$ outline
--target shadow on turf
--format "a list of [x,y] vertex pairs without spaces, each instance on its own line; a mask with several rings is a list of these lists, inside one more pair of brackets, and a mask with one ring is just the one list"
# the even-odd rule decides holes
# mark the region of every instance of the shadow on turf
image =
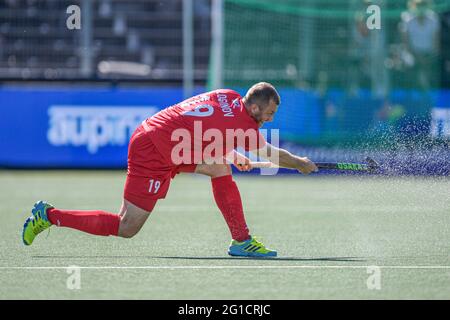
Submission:
[[166,259],[170,259],[193,260],[256,260],[279,261],[341,261],[346,262],[357,261],[361,262],[362,261],[367,261],[357,257],[330,257],[308,258],[286,257],[268,257],[264,258],[258,257],[181,257],[169,256],[167,257],[154,257],[152,258]]
[[63,256],[32,256],[32,258],[43,259],[58,259],[81,258],[106,258],[119,259],[124,258],[165,259],[195,260],[256,260],[279,261],[314,261],[355,262],[362,262],[367,260],[357,257],[328,257],[308,258],[286,257],[273,257],[269,258],[247,257],[194,257],[172,256],[69,256],[65,255]]

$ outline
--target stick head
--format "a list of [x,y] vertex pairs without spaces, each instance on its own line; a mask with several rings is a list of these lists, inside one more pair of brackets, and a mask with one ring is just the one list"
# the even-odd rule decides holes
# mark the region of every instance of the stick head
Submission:
[[370,157],[366,157],[365,161],[367,162],[368,171],[371,172],[376,171],[379,167],[379,163],[375,161],[375,160]]

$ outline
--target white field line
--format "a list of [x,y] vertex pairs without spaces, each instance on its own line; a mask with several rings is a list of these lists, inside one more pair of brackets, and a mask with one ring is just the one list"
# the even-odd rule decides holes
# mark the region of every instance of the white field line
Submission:
[[18,266],[4,267],[0,267],[0,270],[55,270],[59,269],[64,270],[75,267],[80,269],[103,270],[170,270],[185,269],[189,270],[202,269],[207,269],[211,270],[220,269],[365,269],[375,267],[382,269],[408,269],[417,270],[440,269],[438,270],[446,269],[450,270],[450,266],[441,265],[419,266],[400,266],[402,265],[384,266],[370,265],[364,266],[360,265],[356,266],[322,265],[324,266],[316,265],[270,265],[248,266],[234,266],[230,265],[214,266],[81,266],[71,265],[69,266],[53,266],[31,267],[22,267]]

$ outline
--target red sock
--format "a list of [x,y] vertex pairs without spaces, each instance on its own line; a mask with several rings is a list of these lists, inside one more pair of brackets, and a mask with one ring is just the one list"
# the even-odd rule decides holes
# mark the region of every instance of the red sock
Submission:
[[112,235],[117,236],[119,228],[120,220],[121,219],[119,215],[97,210],[95,211],[64,210],[56,209],[49,209],[47,212],[47,217],[52,224],[59,226],[72,228],[92,234],[106,236]]
[[250,238],[248,227],[247,227],[243,211],[242,202],[238,188],[231,175],[228,175],[211,179],[214,197],[217,205],[222,213],[229,228],[233,239],[239,241],[243,241]]

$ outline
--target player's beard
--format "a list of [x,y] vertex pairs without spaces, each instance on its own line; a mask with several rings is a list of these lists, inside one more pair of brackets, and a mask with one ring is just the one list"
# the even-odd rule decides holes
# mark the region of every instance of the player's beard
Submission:
[[259,111],[255,113],[254,112],[252,116],[254,120],[258,123],[260,129],[264,124],[264,122],[262,118],[262,112],[260,109]]

